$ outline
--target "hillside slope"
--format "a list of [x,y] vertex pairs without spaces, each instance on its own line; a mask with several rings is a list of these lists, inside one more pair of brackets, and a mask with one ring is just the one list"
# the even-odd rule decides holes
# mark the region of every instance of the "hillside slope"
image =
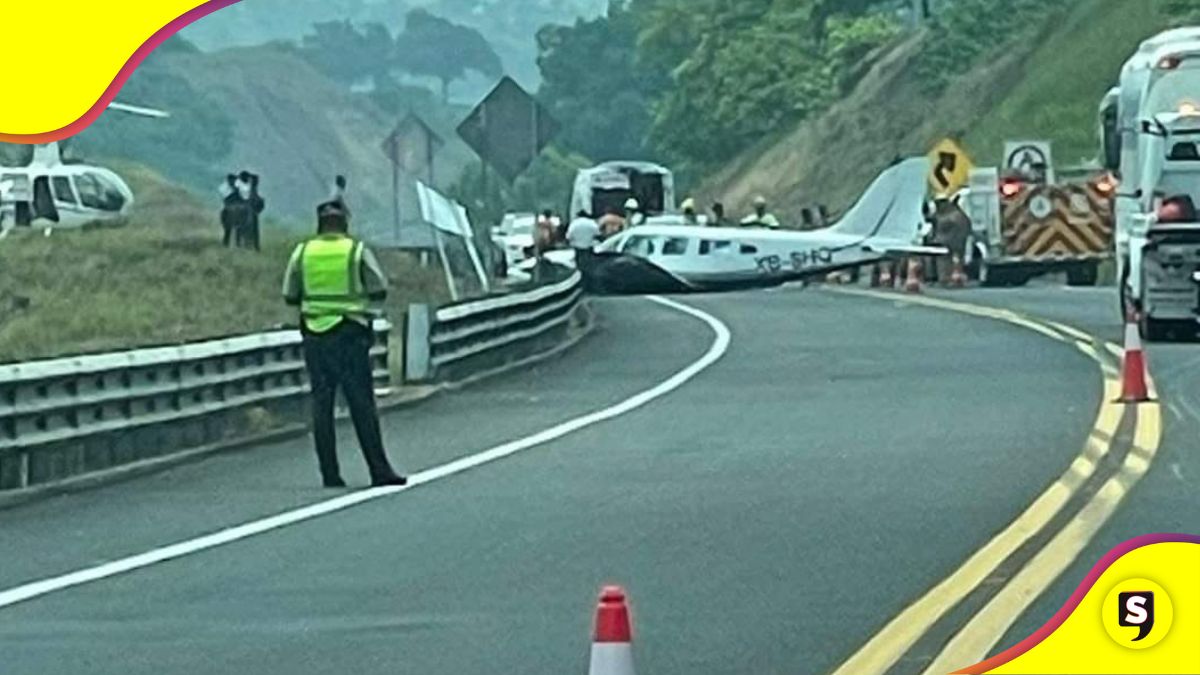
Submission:
[[850,95],[823,114],[760,143],[705,182],[697,192],[704,198],[722,200],[737,214],[747,209],[755,193],[767,196],[785,219],[795,221],[801,208],[820,203],[837,212],[849,207],[873,177],[897,156],[924,155],[938,139],[948,136],[960,139],[978,165],[999,163],[1004,139],[1047,138],[1053,141],[1058,162],[1065,164],[1096,156],[1096,108],[1103,94],[1115,81],[1121,65],[1140,40],[1168,24],[1162,0],[1080,0],[1063,18],[1036,29],[991,55],[936,97],[926,96],[916,70],[916,56],[920,50],[936,48],[924,33],[913,34],[885,53]]
[[[265,233],[262,253],[228,249],[219,244],[219,229],[213,224],[210,210],[189,192],[141,166],[127,163],[115,165],[139,196],[128,223],[122,227],[74,231],[60,230],[45,238],[40,231],[17,232],[0,243],[0,363],[141,346],[162,345],[259,331],[296,321],[296,312],[282,304],[279,285],[294,240],[279,233]],[[417,267],[406,254],[390,254],[380,257],[394,283],[388,309],[391,316],[400,317],[409,301],[438,301],[445,296],[443,279],[437,269]]]

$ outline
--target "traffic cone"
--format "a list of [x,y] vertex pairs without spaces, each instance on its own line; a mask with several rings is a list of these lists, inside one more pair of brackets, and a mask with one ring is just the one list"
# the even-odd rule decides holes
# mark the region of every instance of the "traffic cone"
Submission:
[[1138,317],[1136,312],[1130,312],[1126,320],[1124,354],[1122,366],[1122,375],[1123,389],[1120,401],[1126,403],[1138,403],[1150,401],[1147,383],[1146,370],[1146,364],[1142,342],[1138,324]]
[[894,288],[894,281],[892,271],[892,262],[887,262],[880,265],[879,280],[879,286],[885,288]]
[[952,270],[949,281],[949,286],[953,288],[965,288],[967,279],[963,266],[962,258],[955,254],[952,258]]
[[601,591],[596,616],[594,636],[589,669],[589,675],[635,675],[632,653],[632,634],[631,623],[624,590],[618,586],[606,586]]
[[911,256],[908,260],[905,284],[905,291],[909,293],[920,293],[922,290],[922,271],[920,259]]

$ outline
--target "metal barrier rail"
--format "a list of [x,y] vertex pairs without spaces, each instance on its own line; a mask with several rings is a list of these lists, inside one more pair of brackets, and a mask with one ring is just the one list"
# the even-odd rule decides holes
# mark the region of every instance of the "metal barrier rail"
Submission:
[[582,277],[578,271],[573,271],[565,280],[525,292],[465,302],[440,308],[434,312],[426,305],[410,305],[407,320],[405,351],[405,378],[410,381],[424,381],[436,378],[441,368],[515,347],[519,344],[533,341],[558,328],[565,329],[575,312],[583,293]]
[[[305,393],[308,389],[299,331],[287,330],[184,345],[0,366],[0,456],[55,443],[197,416]],[[372,357],[376,378],[387,380],[387,337],[391,327],[385,322],[377,322]]]

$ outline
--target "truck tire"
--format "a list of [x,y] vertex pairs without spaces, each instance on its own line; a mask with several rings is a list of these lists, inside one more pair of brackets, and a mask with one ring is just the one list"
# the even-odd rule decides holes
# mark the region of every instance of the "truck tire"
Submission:
[[1093,262],[1089,263],[1081,263],[1072,267],[1067,270],[1067,281],[1068,285],[1074,287],[1095,286],[1098,278],[1098,263]]

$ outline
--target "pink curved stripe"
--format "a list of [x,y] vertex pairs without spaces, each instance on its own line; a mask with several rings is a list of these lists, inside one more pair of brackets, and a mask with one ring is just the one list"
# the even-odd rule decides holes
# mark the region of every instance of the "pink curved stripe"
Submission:
[[954,675],[980,675],[1015,660],[1041,643],[1057,630],[1075,610],[1097,582],[1101,575],[1120,558],[1137,549],[1152,545],[1164,543],[1183,543],[1200,544],[1200,536],[1183,534],[1152,534],[1135,538],[1119,545],[1107,553],[1090,571],[1061,609],[1044,625],[1032,635],[1014,646],[978,664],[956,671]]
[[45,143],[64,140],[81,132],[97,120],[106,108],[111,104],[134,71],[144,61],[146,57],[164,42],[188,25],[218,10],[236,3],[241,0],[209,0],[173,20],[160,29],[148,40],[140,46],[124,65],[99,99],[84,115],[74,122],[57,130],[35,134],[18,134],[0,133],[0,142],[24,144]]

